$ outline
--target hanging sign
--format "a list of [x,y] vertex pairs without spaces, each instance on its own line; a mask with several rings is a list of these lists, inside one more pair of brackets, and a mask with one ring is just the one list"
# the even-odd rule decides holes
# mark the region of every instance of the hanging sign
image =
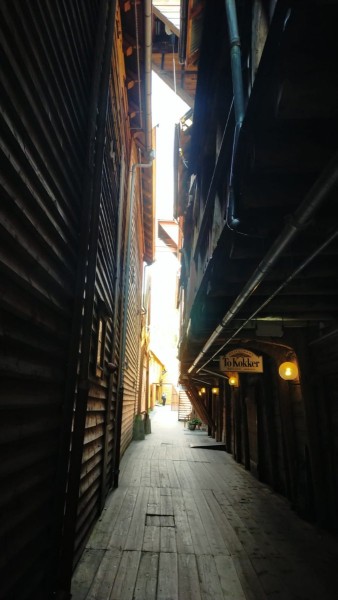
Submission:
[[254,372],[263,373],[263,358],[246,349],[239,348],[231,351],[225,355],[220,357],[220,370],[223,371],[246,372]]

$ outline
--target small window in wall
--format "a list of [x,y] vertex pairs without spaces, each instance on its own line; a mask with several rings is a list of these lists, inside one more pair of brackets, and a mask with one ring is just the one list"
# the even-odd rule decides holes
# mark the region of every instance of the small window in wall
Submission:
[[105,347],[106,345],[107,323],[109,316],[107,308],[104,302],[100,299],[98,303],[98,314],[97,335],[96,358],[96,377],[102,377],[104,372]]

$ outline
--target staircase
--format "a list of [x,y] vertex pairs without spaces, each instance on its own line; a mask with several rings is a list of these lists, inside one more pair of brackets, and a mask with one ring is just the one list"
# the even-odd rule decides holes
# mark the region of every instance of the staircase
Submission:
[[192,407],[191,403],[189,399],[189,398],[184,390],[180,390],[179,392],[179,396],[178,417],[178,421],[182,421],[187,418],[190,413],[191,413]]

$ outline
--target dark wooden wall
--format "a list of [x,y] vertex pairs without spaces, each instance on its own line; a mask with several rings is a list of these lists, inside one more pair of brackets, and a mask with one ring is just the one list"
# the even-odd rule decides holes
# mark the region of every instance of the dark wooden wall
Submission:
[[313,369],[313,373],[309,375],[309,383],[312,388],[314,395],[313,411],[310,415],[309,429],[315,429],[316,433],[315,439],[321,459],[318,468],[319,472],[315,482],[316,486],[315,492],[320,513],[320,520],[326,527],[338,530],[338,472],[337,468],[338,454],[338,405],[337,384],[338,360],[338,331],[314,341],[310,346]]
[[[13,0],[2,2],[0,8],[0,90],[1,96],[0,123],[1,155],[0,206],[0,418],[1,471],[0,504],[3,517],[0,522],[1,556],[0,598],[45,600],[55,593],[67,592],[72,572],[108,492],[112,488],[119,455],[119,434],[116,420],[118,373],[123,312],[123,288],[122,265],[125,254],[125,210],[128,193],[128,170],[131,147],[119,13],[113,0],[58,0],[46,2]],[[140,243],[140,208],[137,201],[134,216],[132,263],[134,271],[128,345],[129,374],[122,452],[130,441],[132,433],[131,407],[135,393],[134,378],[138,378],[136,354],[138,350],[143,247]],[[102,340],[102,352],[98,351],[98,337]],[[122,236],[118,244],[119,222]]]
[[[222,375],[216,358],[231,349],[244,347],[264,356],[264,374],[240,374],[240,388],[220,387],[222,406],[207,405],[206,421],[214,438],[225,440],[228,451],[255,476],[289,498],[291,505],[303,516],[336,531],[338,514],[337,450],[338,446],[336,377],[337,371],[337,220],[335,206],[337,194],[337,112],[331,109],[338,90],[335,62],[331,58],[337,54],[337,37],[333,24],[337,16],[337,3],[291,2],[264,0],[253,3],[236,1],[241,49],[241,66],[235,79],[230,63],[234,56],[224,3],[206,3],[192,126],[183,118],[177,131],[177,211],[182,223],[183,239],[181,281],[181,336],[179,347],[182,381],[192,392],[192,401],[197,411],[200,403],[194,377],[202,375],[211,389],[215,375]],[[283,381],[278,374],[278,366],[292,356],[298,363],[300,375],[296,381]],[[316,208],[310,218],[289,236],[288,226],[310,207]],[[316,151],[310,137],[316,135]]]
[[[232,388],[220,381],[220,397],[216,399],[220,405],[222,420],[217,409],[212,410],[216,425],[215,437],[225,442],[227,451],[255,477],[268,484],[271,488],[287,497],[294,508],[303,518],[316,522],[330,530],[337,531],[337,472],[336,468],[338,432],[337,427],[337,404],[335,380],[337,369],[337,332],[318,339],[299,330],[285,336],[295,345],[287,347],[277,342],[251,342],[250,348],[259,354],[263,354],[264,374],[239,374],[239,388]],[[285,381],[278,376],[278,367],[291,354],[300,366],[299,380]]]
[[1,381],[0,392],[1,414],[1,502],[2,514],[6,516],[1,525],[2,555],[1,598],[46,598],[51,556],[51,544],[55,514],[55,484],[58,467],[71,338],[77,274],[85,155],[87,143],[88,117],[98,7],[96,2],[84,1],[80,11],[78,2],[1,2],[0,14],[1,40],[1,235],[1,295]]

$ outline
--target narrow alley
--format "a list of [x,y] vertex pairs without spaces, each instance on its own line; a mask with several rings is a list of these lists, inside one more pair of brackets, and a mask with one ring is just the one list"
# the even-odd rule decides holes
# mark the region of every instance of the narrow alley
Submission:
[[[0,0],[0,481],[0,600],[338,600],[338,104],[338,0],[7,0]],[[137,442],[134,431],[150,413],[153,430]],[[207,431],[189,431],[202,421]],[[177,417],[191,416],[185,427]]]
[[72,600],[263,600],[267,599],[290,600],[332,600],[338,596],[338,542],[327,533],[300,519],[290,508],[288,501],[254,478],[225,451],[205,448],[215,442],[204,432],[190,432],[169,407],[156,406],[151,416],[152,433],[143,441],[133,441],[122,458],[119,488],[110,494],[100,519],[96,524],[73,578],[72,587]]

